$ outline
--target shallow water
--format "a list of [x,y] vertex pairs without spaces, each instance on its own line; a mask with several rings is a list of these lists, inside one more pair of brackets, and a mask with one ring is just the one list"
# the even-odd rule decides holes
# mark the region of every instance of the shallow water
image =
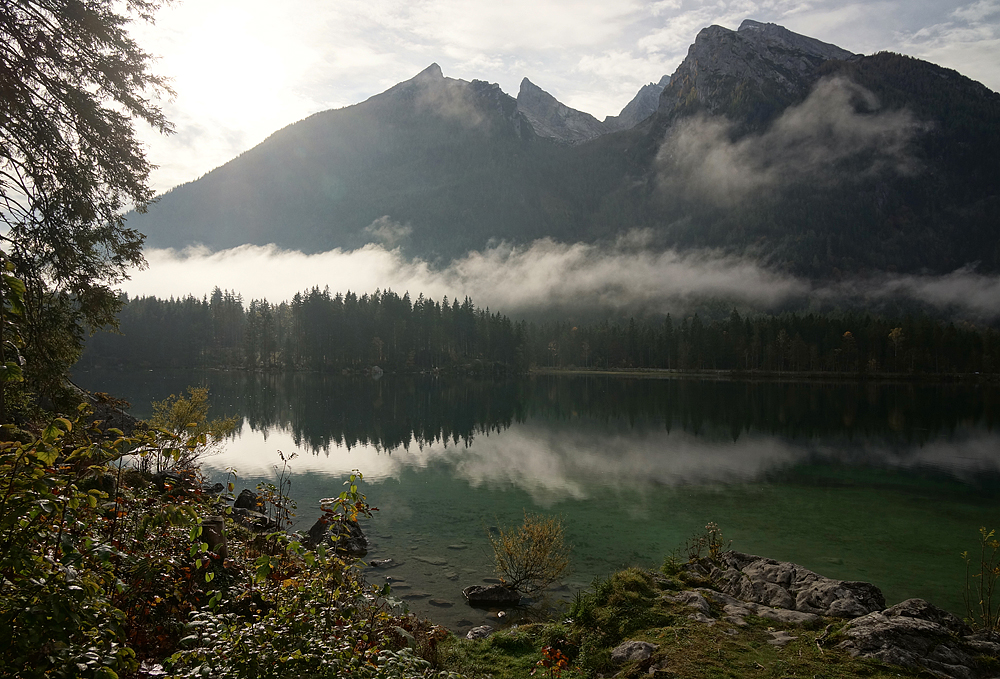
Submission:
[[298,454],[291,464],[300,528],[307,528],[319,514],[319,498],[337,494],[353,468],[366,475],[361,489],[379,510],[364,526],[372,543],[367,559],[391,558],[398,566],[369,570],[373,582],[391,578],[394,593],[415,610],[459,632],[495,618],[496,612],[470,608],[462,601],[461,588],[493,577],[487,535],[490,526],[519,524],[525,511],[561,515],[572,549],[572,572],[552,598],[558,601],[623,565],[656,566],[711,520],[718,524],[735,549],[796,562],[830,577],[871,581],[883,589],[889,604],[918,595],[962,615],[965,566],[958,554],[974,547],[980,525],[1000,525],[1000,443],[997,389],[983,386],[762,383],[586,377],[538,377],[500,383],[456,379],[386,377],[379,381],[311,375],[272,376],[178,372],[82,373],[75,377],[83,387],[115,393],[133,402],[137,416],[149,415],[149,403],[196,383],[210,386],[215,415],[242,414],[242,429],[221,455],[205,459],[205,469],[220,478],[229,466],[239,470],[239,488],[272,478],[279,451]]

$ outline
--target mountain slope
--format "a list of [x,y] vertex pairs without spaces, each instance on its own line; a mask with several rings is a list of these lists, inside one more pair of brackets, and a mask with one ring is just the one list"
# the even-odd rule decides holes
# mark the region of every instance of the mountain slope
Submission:
[[539,224],[540,231],[547,229],[540,201],[559,202],[558,197],[545,197],[530,188],[540,183],[537,177],[547,151],[559,152],[555,145],[536,138],[528,120],[518,112],[516,102],[493,84],[445,79],[435,64],[413,78],[356,106],[319,113],[279,131],[254,148],[198,180],[167,192],[148,213],[129,219],[147,235],[151,246],[177,246],[197,242],[213,248],[229,248],[245,243],[269,243],[309,251],[358,246],[378,239],[388,225],[402,245],[418,242],[421,250],[463,251],[481,245],[482,234],[512,239],[511,224]]
[[604,124],[589,114],[565,106],[548,93],[524,78],[521,83],[517,99],[518,110],[528,119],[537,135],[571,143],[578,143],[592,139],[606,132]]
[[149,245],[178,247],[197,242],[219,249],[252,243],[315,251],[380,242],[429,259],[457,256],[500,240],[521,244],[545,236],[568,242],[609,240],[641,228],[647,247],[710,248],[756,258],[781,269],[819,278],[871,271],[946,272],[976,262],[982,271],[1000,271],[1000,95],[946,68],[895,54],[860,56],[774,25],[746,20],[736,32],[715,25],[702,30],[659,96],[655,112],[619,131],[607,131],[616,124],[568,108],[525,79],[517,101],[490,83],[445,78],[437,65],[356,106],[319,113],[277,132],[266,141],[204,177],[168,192],[147,214],[130,217],[130,224],[147,234]]
[[670,81],[670,75],[664,75],[658,83],[650,83],[640,88],[636,95],[622,110],[617,116],[607,116],[603,122],[606,130],[610,132],[623,130],[631,128],[648,118],[658,110],[660,96],[663,91]]
[[567,143],[575,144],[590,140],[602,135],[632,128],[655,113],[658,108],[660,95],[670,80],[670,76],[665,76],[657,83],[650,83],[642,87],[617,116],[607,116],[603,122],[589,114],[566,106],[526,78],[522,80],[517,99],[518,109],[530,122],[537,135]]

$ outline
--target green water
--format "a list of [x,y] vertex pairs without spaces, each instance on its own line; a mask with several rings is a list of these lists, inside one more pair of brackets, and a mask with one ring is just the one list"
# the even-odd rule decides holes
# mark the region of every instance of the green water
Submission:
[[460,589],[492,576],[486,532],[491,526],[518,524],[525,511],[560,514],[573,550],[572,571],[556,600],[625,565],[656,566],[710,520],[717,523],[738,550],[794,561],[830,577],[875,582],[891,604],[916,595],[963,615],[964,564],[958,554],[973,547],[981,525],[1000,526],[1000,443],[997,389],[989,386],[813,384],[539,377],[499,383],[431,378],[346,379],[313,375],[249,376],[239,373],[80,373],[76,381],[87,388],[120,394],[134,403],[137,416],[149,414],[149,403],[194,383],[210,386],[215,414],[242,414],[242,430],[222,454],[204,461],[215,476],[234,466],[245,488],[271,476],[278,452],[298,453],[290,466],[303,529],[318,516],[318,499],[337,493],[352,468],[366,474],[362,490],[380,511],[364,526],[373,544],[368,559],[392,558],[399,566],[369,572],[372,581],[389,577],[410,608],[460,632],[497,615],[464,605]]

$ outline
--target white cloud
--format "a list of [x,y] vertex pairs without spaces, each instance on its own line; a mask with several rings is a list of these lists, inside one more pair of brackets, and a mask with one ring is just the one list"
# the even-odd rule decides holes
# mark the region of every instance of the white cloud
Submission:
[[896,275],[847,281],[815,292],[816,296],[840,300],[862,300],[866,306],[886,300],[917,300],[940,310],[957,312],[962,316],[990,321],[1000,318],[1000,277],[977,274],[972,267],[964,267],[949,274],[941,276],[919,275]]
[[[335,250],[314,255],[250,245],[214,253],[196,247],[180,253],[169,250],[152,250],[147,253],[148,269],[134,272],[124,289],[134,296],[178,297],[191,294],[202,298],[216,286],[241,292],[245,299],[264,298],[274,302],[290,299],[295,293],[317,286],[337,291],[373,292],[376,288],[426,295],[435,299],[470,296],[477,305],[511,314],[542,311],[555,307],[570,309],[600,309],[613,312],[674,312],[706,297],[728,299],[741,304],[768,308],[805,295],[809,286],[801,280],[772,273],[747,260],[704,252],[681,254],[673,251],[653,252],[637,247],[634,235],[609,248],[585,244],[561,244],[545,238],[525,247],[499,246],[466,255],[443,268],[435,268],[422,259],[406,260],[399,251],[372,244],[355,251]],[[406,229],[384,217],[370,227],[398,238]]]
[[[925,127],[907,111],[870,112],[878,108],[878,101],[871,92],[841,77],[820,81],[803,103],[789,108],[764,133],[748,135],[731,142],[732,123],[721,117],[699,116],[681,121],[665,140],[657,156],[663,190],[670,196],[698,195],[730,206],[759,191],[802,181],[818,183],[840,176],[838,163],[865,156],[870,174],[887,169],[903,174],[915,173],[919,168],[909,154],[908,142]],[[857,112],[858,104],[868,112]]]
[[971,23],[977,23],[989,18],[993,18],[1000,14],[1000,1],[996,0],[979,0],[979,1],[958,8],[952,12],[952,17]]
[[[1000,318],[1000,277],[981,275],[966,267],[945,276],[888,275],[848,280],[832,285],[812,286],[802,279],[770,271],[750,260],[708,252],[650,251],[647,232],[634,232],[611,247],[558,243],[546,238],[524,247],[499,246],[466,255],[441,268],[373,243],[355,251],[336,250],[312,255],[251,245],[214,253],[196,247],[185,251],[152,250],[147,253],[148,269],[134,272],[123,288],[132,296],[206,296],[216,286],[241,293],[246,300],[265,298],[274,303],[293,298],[294,294],[311,288],[329,286],[332,291],[366,293],[379,289],[420,294],[436,299],[471,297],[476,304],[515,317],[558,309],[618,314],[681,313],[710,298],[761,311],[804,307],[812,299],[836,305],[872,307],[885,302],[919,302],[960,318],[989,321]],[[383,217],[374,223],[371,230],[390,238],[406,238],[406,227]]]
[[387,216],[383,216],[373,221],[363,231],[373,237],[387,247],[393,247],[411,235],[413,230],[409,224],[400,224],[392,220]]

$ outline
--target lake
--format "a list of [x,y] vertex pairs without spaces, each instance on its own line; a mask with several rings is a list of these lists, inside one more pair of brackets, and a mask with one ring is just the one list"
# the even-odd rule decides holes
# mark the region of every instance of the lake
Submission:
[[562,600],[625,564],[655,567],[713,520],[737,550],[795,562],[830,577],[874,582],[891,604],[917,595],[964,616],[965,565],[959,554],[976,546],[979,526],[1000,527],[1000,389],[994,385],[965,384],[764,382],[600,376],[533,376],[500,382],[435,376],[340,377],[309,374],[272,375],[185,371],[76,373],[75,381],[89,390],[110,392],[131,401],[136,417],[150,416],[150,403],[194,385],[209,386],[214,416],[236,414],[244,420],[221,454],[204,459],[207,474],[221,481],[230,466],[238,471],[237,491],[273,478],[279,450],[293,458],[291,495],[297,500],[299,527],[306,530],[319,515],[319,499],[337,494],[353,468],[365,474],[361,489],[379,510],[364,526],[372,544],[367,559],[393,558],[397,567],[368,570],[373,583],[391,578],[394,593],[414,610],[458,632],[496,619],[497,612],[470,608],[462,599],[461,588],[494,576],[486,531],[498,525],[520,525],[525,511],[561,516],[572,551],[572,572],[552,597]]

